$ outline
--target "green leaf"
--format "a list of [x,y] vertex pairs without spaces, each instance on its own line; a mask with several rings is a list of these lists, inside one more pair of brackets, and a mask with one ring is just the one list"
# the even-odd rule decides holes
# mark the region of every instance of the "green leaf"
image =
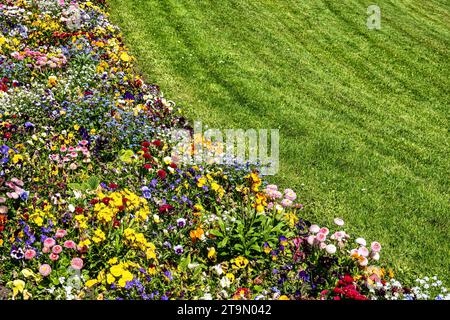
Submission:
[[209,233],[216,236],[221,237],[223,237],[223,233],[218,230],[214,229],[210,230],[209,229]]
[[88,179],[87,183],[87,187],[88,185],[89,190],[93,190],[97,189],[98,186],[100,182],[99,178],[96,177],[96,176],[92,176]]
[[81,190],[81,185],[77,183],[69,183],[68,186],[71,190]]

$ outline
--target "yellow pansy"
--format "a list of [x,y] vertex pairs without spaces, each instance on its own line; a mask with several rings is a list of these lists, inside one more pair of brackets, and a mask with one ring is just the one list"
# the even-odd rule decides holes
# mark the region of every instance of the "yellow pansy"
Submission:
[[97,284],[98,283],[97,279],[92,279],[90,280],[89,280],[85,283],[86,287],[90,288],[91,287]]

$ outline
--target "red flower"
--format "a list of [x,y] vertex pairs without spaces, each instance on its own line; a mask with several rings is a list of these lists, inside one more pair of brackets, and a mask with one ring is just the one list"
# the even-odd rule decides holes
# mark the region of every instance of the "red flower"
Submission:
[[147,141],[145,141],[141,143],[141,146],[144,147],[149,147],[150,145],[151,144]]
[[115,189],[118,188],[118,185],[114,183],[111,183],[107,186],[111,189]]
[[75,212],[78,214],[82,214],[83,212],[83,208],[79,207],[76,207]]
[[141,150],[146,153],[147,152],[150,150],[146,147],[142,147]]
[[161,145],[161,141],[159,140],[155,140],[151,143],[157,147],[160,147]]
[[157,173],[159,178],[161,179],[165,179],[167,175],[167,173],[163,170],[159,170]]
[[353,278],[349,275],[348,274],[344,276],[343,281],[345,281],[347,283],[353,283]]
[[115,218],[114,217],[113,227],[115,228],[119,228],[121,223],[120,222],[120,221]]
[[173,210],[174,208],[174,207],[168,204],[164,204],[166,205],[162,205],[159,209],[159,212],[160,214],[165,213],[167,213]]
[[178,168],[176,167],[178,166],[174,163],[171,163],[169,166],[174,169]]
[[149,164],[145,164],[144,167],[144,168],[149,170],[150,169],[153,167]]
[[143,157],[146,159],[150,159],[153,157],[148,153],[144,153]]
[[97,199],[92,199],[90,202],[91,205],[94,205],[100,201]]
[[109,204],[109,202],[111,199],[107,197],[106,197],[102,199],[102,202],[107,205]]

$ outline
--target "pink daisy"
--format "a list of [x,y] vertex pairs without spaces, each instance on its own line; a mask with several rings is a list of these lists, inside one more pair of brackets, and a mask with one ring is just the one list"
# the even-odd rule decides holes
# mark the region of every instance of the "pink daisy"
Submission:
[[46,277],[50,274],[52,270],[50,266],[48,264],[44,264],[39,267],[39,272],[42,276]]
[[80,258],[73,258],[71,261],[71,267],[76,270],[78,270],[82,269],[84,264],[82,259]]
[[24,256],[26,260],[29,260],[33,259],[36,255],[36,251],[32,249],[27,249]]
[[52,248],[52,252],[57,255],[61,253],[63,249],[60,245],[56,245]]

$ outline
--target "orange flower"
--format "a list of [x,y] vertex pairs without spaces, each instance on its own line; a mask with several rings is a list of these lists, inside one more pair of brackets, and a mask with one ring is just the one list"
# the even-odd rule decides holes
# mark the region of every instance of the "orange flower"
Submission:
[[194,240],[194,242],[198,239],[202,239],[204,236],[204,230],[200,227],[199,227],[195,230],[191,230],[190,232],[190,236],[193,242]]

